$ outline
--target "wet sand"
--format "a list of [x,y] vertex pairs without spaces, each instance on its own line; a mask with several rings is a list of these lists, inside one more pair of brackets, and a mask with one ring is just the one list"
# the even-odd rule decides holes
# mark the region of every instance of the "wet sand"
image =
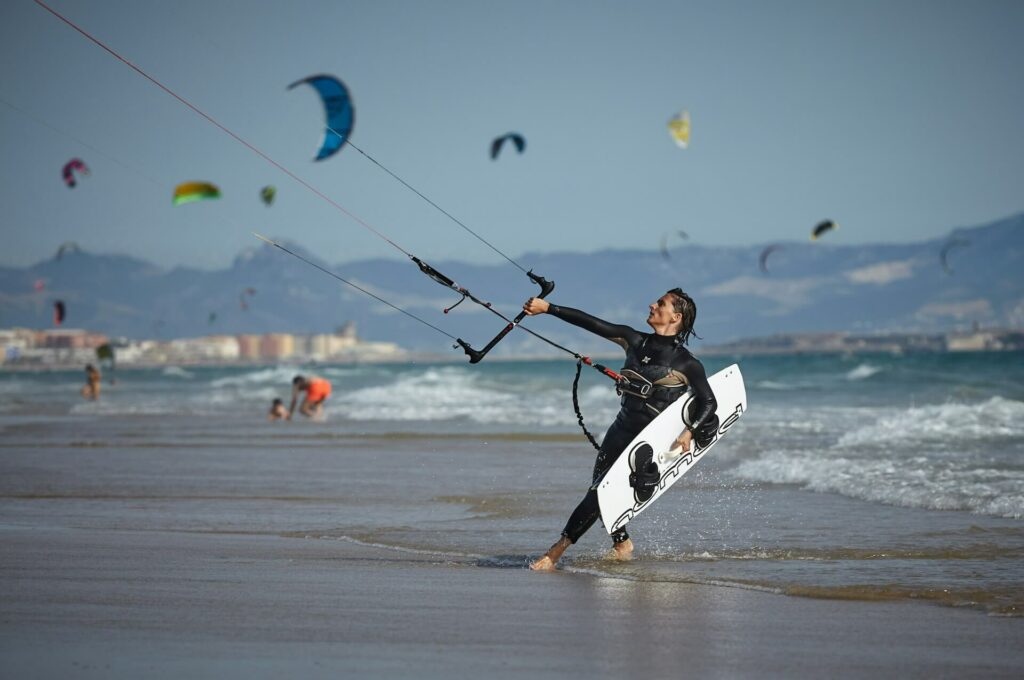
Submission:
[[794,598],[733,587],[632,581],[574,573],[535,574],[521,568],[520,556],[483,560],[406,552],[342,541],[255,534],[53,528],[47,530],[1,527],[0,646],[4,677],[280,677],[288,673],[308,677],[365,676],[375,672],[388,677],[510,677],[677,676],[1019,677],[1024,665],[1024,621],[917,603],[872,603]]
[[[957,514],[914,513],[792,490],[773,491],[776,501],[757,500],[753,491],[694,483],[638,529],[640,559],[628,566],[600,561],[608,539],[596,528],[554,574],[535,574],[524,568],[556,536],[590,463],[588,452],[554,438],[523,442],[518,436],[484,438],[335,436],[323,428],[149,417],[97,419],[76,417],[0,422],[0,677],[57,677],[387,677],[765,677],[1020,677],[1024,671],[1024,620],[911,599],[892,602],[796,597],[741,586],[743,571],[729,583],[706,583],[756,560],[676,561],[658,556],[705,550],[690,527],[706,527],[709,542],[719,541],[716,520],[736,535],[746,517],[766,544],[772,515],[847,517],[846,530],[808,524],[805,530],[857,548],[864,540],[918,515],[969,524],[971,541],[1017,539],[974,526],[1016,524]],[[989,557],[1009,572],[1006,583],[1020,582],[1019,564],[1013,551]],[[839,569],[829,551],[823,559],[785,561],[816,572]],[[886,562],[870,559],[863,566],[884,568]]]

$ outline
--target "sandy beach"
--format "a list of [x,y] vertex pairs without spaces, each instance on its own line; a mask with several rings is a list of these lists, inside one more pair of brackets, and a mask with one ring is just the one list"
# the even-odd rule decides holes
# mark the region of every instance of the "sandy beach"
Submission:
[[[638,529],[638,560],[625,566],[602,559],[608,538],[597,528],[585,537],[555,574],[535,574],[524,568],[554,538],[590,461],[574,435],[549,436],[348,432],[339,423],[274,425],[245,419],[41,414],[4,417],[0,443],[0,652],[3,677],[368,677],[501,677],[688,676],[751,677],[1019,677],[1024,665],[1024,618],[988,614],[977,606],[956,607],[859,590],[851,601],[835,588],[824,598],[788,596],[780,588],[750,583],[741,570],[751,559],[678,558],[704,549],[698,541],[719,541],[727,523],[736,537],[759,526],[763,543],[773,516],[801,510],[823,523],[830,513],[894,536],[894,527],[938,516],[948,537],[967,532],[977,544],[990,532],[1009,553],[991,556],[1011,586],[1020,579],[1013,544],[1020,521],[885,507],[787,489],[770,492],[716,485],[713,477],[696,478]],[[843,556],[789,562],[822,573],[885,566],[885,561]],[[849,527],[840,539],[853,547],[866,539]],[[382,473],[384,461],[409,461]],[[711,536],[685,528],[704,524]]]
[[655,676],[1019,677],[1024,659],[1024,621],[913,603],[873,603],[795,598],[729,587],[641,582],[574,573],[534,574],[516,566],[497,568],[485,561],[395,551],[342,542],[214,532],[121,531],[57,528],[43,530],[3,527],[3,656],[5,677],[348,677],[382,674],[386,677],[538,677]]

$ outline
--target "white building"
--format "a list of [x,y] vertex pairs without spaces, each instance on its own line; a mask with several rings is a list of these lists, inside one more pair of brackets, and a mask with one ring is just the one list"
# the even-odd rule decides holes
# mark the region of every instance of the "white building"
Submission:
[[240,349],[238,341],[234,336],[205,336],[207,337],[179,339],[168,342],[165,346],[167,360],[185,363],[200,361],[234,361],[240,358]]

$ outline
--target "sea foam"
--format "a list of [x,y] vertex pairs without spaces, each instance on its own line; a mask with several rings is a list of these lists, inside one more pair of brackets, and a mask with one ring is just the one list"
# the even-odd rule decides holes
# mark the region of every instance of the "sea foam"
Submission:
[[929,441],[950,444],[955,441],[1024,437],[1024,402],[996,396],[980,403],[969,404],[951,403],[914,407],[897,411],[888,416],[865,424],[844,434],[838,442],[840,446],[885,446],[897,442],[909,442],[918,443]]
[[770,451],[758,459],[741,463],[732,473],[741,479],[780,484],[796,484],[813,491],[835,493],[868,501],[900,506],[939,510],[964,510],[983,514],[1019,519],[1024,518],[1024,472],[973,467],[967,463],[959,465],[941,464],[923,458],[905,459],[871,459],[778,451]]
[[858,380],[863,380],[877,374],[882,371],[882,368],[870,364],[864,363],[849,371],[845,376],[847,380],[855,381]]
[[[455,420],[464,419],[479,423],[551,426],[570,425],[575,421],[570,396],[564,388],[527,390],[522,387],[486,381],[475,374],[456,368],[438,368],[404,374],[388,384],[342,392],[338,397],[348,418],[366,420]],[[607,391],[598,387],[580,389],[581,407],[594,422],[610,422],[617,408],[616,402],[607,403]]]
[[301,374],[301,370],[294,367],[279,366],[248,372],[238,375],[220,378],[211,381],[210,386],[215,388],[234,387],[247,387],[258,384],[286,386],[290,389],[292,379],[296,374]]
[[[879,410],[846,409],[844,418],[831,417],[822,422],[844,423],[831,436],[824,433],[816,440],[794,435],[787,437],[788,427],[777,429],[776,448],[758,451],[755,458],[742,461],[731,472],[743,480],[783,484],[796,484],[813,491],[832,492],[868,501],[937,510],[961,510],[1013,518],[1024,518],[1024,474],[1018,461],[1024,448],[1024,403],[998,396],[979,403],[949,403],[890,410],[879,418]],[[861,421],[851,420],[848,416],[861,411]]]

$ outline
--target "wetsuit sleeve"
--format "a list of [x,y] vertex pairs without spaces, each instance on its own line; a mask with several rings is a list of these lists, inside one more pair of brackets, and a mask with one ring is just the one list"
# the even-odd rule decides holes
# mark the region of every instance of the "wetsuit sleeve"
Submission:
[[629,326],[618,324],[613,324],[574,308],[558,306],[551,303],[547,313],[571,324],[607,339],[625,348],[637,344],[642,341],[642,334]]
[[695,433],[714,419],[717,408],[717,402],[708,382],[703,365],[691,355],[689,355],[672,366],[684,374],[693,392],[696,403],[694,409],[690,429]]

